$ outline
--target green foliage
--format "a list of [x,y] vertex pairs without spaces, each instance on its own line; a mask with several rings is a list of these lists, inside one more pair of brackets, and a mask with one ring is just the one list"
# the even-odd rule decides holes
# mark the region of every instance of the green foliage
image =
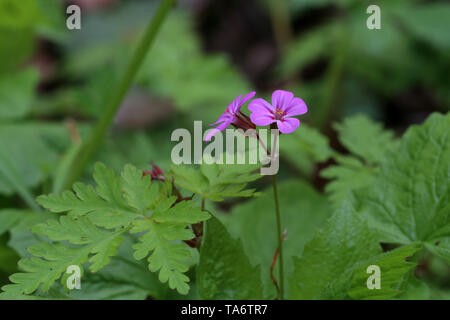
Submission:
[[362,115],[357,115],[346,119],[341,123],[337,123],[334,127],[339,135],[339,140],[343,146],[353,154],[361,158],[369,165],[375,165],[380,163],[383,159],[386,152],[395,147],[394,136],[393,132],[384,129],[381,125]]
[[450,141],[448,137],[448,128],[450,124],[450,115],[433,114],[420,126],[412,126],[403,137],[399,148],[395,153],[389,154],[376,179],[365,193],[361,209],[369,219],[371,227],[376,230],[381,241],[406,244],[418,241],[428,242],[443,239],[449,236],[450,227],[449,182],[448,165],[450,161]]
[[330,45],[334,45],[333,39],[336,32],[334,24],[328,24],[323,27],[319,27],[307,33],[301,37],[295,39],[291,42],[278,67],[278,72],[283,76],[288,77],[293,76],[308,65],[322,58],[330,57]]
[[[232,236],[241,239],[245,250],[249,257],[251,262],[261,266],[262,275],[266,297],[276,297],[275,288],[270,278],[270,267],[277,245],[276,233],[274,229],[275,222],[273,192],[272,188],[266,188],[263,192],[263,196],[251,200],[245,203],[236,205],[229,214],[222,214],[218,216],[228,229]],[[279,183],[278,188],[280,205],[282,229],[287,231],[287,236],[283,246],[285,269],[285,274],[289,275],[293,271],[292,257],[301,254],[304,245],[313,235],[316,228],[320,227],[329,215],[330,209],[326,198],[311,187],[308,183],[292,179]],[[276,266],[275,275],[279,271]]]
[[226,229],[218,219],[213,218],[206,222],[203,243],[200,254],[200,261],[197,270],[197,277],[199,294],[202,299],[263,299],[263,286],[261,280],[261,275],[260,268],[252,266],[243,249],[242,243],[238,240],[232,238]]
[[382,128],[380,124],[374,122],[365,116],[361,115],[357,115],[346,119],[343,123],[333,126],[339,134],[339,140],[353,155],[347,155],[333,154],[338,165],[332,165],[321,172],[321,176],[329,179],[333,179],[326,187],[326,192],[330,194],[330,198],[337,207],[346,199],[350,193],[370,186],[378,171],[379,166],[382,162],[387,152],[397,149],[397,142],[393,138],[393,133]]
[[[302,256],[294,260],[295,269],[291,279],[290,299],[316,299],[320,298],[333,299],[343,299],[347,298],[370,299],[379,298],[384,299],[391,298],[400,292],[393,289],[402,282],[402,277],[415,265],[404,261],[404,259],[419,250],[419,246],[406,247],[382,254],[381,249],[376,240],[376,236],[368,227],[366,222],[358,216],[350,205],[345,204],[338,210],[305,246]],[[366,283],[368,275],[364,273],[367,267],[376,263],[383,270],[387,269],[382,274],[382,288],[375,293],[367,288]]]
[[[352,280],[351,288],[348,293],[352,299],[358,299],[373,300],[390,299],[399,295],[401,292],[403,281],[407,279],[409,274],[408,273],[414,269],[417,263],[409,262],[404,259],[412,256],[422,248],[421,245],[412,244],[375,256],[360,264],[360,267],[355,270]],[[380,269],[381,289],[371,290],[367,288],[368,275],[367,268],[370,265],[377,265]]]
[[300,168],[305,169],[306,163],[319,162],[324,162],[333,156],[334,152],[330,147],[328,139],[316,129],[307,125],[302,124],[296,131],[291,134],[283,136],[283,138],[280,143],[280,154],[290,162]]
[[4,210],[0,210],[0,236],[2,235],[9,230],[18,223],[20,219],[24,219],[22,218],[31,212],[22,210],[14,209],[2,209]]
[[145,258],[151,250],[152,252],[148,259],[149,265],[149,269],[153,272],[160,270],[159,277],[161,282],[169,281],[169,286],[176,289],[182,294],[187,294],[189,289],[188,282],[189,278],[183,274],[188,270],[188,266],[182,262],[190,257],[190,252],[184,244],[178,243],[173,243],[174,240],[189,240],[195,237],[193,231],[187,225],[200,222],[208,219],[210,215],[193,206],[189,202],[179,203],[172,207],[176,200],[176,197],[170,197],[159,202],[152,215],[152,219],[139,220],[135,222],[131,233],[148,232],[139,238],[140,242],[134,246],[135,251],[134,256],[138,260]]
[[[175,108],[183,112],[192,112],[196,115],[192,119],[201,119],[206,122],[211,122],[215,121],[220,110],[224,108],[236,97],[240,94],[250,91],[250,86],[231,64],[225,55],[206,55],[201,52],[199,42],[192,30],[193,26],[184,14],[180,13],[171,16],[161,30],[160,41],[148,56],[138,81],[147,85],[152,92],[162,96],[173,97]],[[156,59],[159,63],[154,63]]]
[[200,195],[202,199],[208,199],[212,201],[222,201],[228,197],[250,197],[259,195],[252,189],[245,189],[248,183],[257,180],[262,176],[258,173],[254,173],[261,165],[233,164],[207,164],[203,163],[199,170],[185,166],[171,166],[171,173],[175,183],[182,188]]
[[[142,259],[152,252],[149,258],[149,269],[153,272],[160,270],[159,277],[161,282],[169,281],[169,287],[185,295],[190,287],[185,283],[190,279],[183,274],[189,269],[185,262],[191,255],[185,244],[172,242],[191,239],[195,236],[188,226],[208,219],[210,215],[193,206],[191,201],[182,201],[176,204],[177,198],[170,195],[171,188],[166,184],[151,183],[150,176],[144,176],[141,171],[130,165],[125,166],[120,178],[100,163],[95,167],[94,178],[97,184],[96,188],[79,183],[74,184],[74,192],[66,191],[61,195],[40,196],[37,201],[50,211],[59,213],[69,212],[58,221],[53,220],[33,226],[32,231],[57,243],[41,242],[28,248],[33,257],[21,260],[19,266],[23,272],[12,275],[10,279],[14,284],[3,286],[4,297],[8,298],[32,293],[39,289],[46,293],[61,276],[70,265],[81,265],[90,262],[89,270],[95,273],[110,263],[111,257],[116,255],[123,239],[122,234],[128,231],[135,233],[146,232],[140,238],[141,242],[134,245],[136,259]],[[65,275],[60,281],[65,284]]]
[[[366,29],[367,4],[357,0],[285,0],[298,35],[275,53],[270,36],[250,30],[251,40],[239,51],[227,46],[229,34],[200,14],[196,27],[182,7],[172,11],[138,75],[132,91],[118,113],[106,139],[86,168],[83,183],[76,183],[71,191],[64,191],[64,182],[72,172],[75,156],[96,118],[105,113],[103,108],[143,28],[156,6],[148,1],[129,1],[105,12],[97,10],[83,16],[83,30],[67,33],[62,0],[0,0],[0,288],[0,299],[273,299],[277,295],[270,277],[270,267],[277,244],[272,188],[266,188],[267,178],[260,179],[259,166],[229,165],[171,166],[168,133],[175,128],[190,127],[193,119],[212,123],[236,96],[250,91],[249,77],[260,89],[283,84],[308,103],[309,111],[296,132],[280,137],[281,169],[278,185],[282,228],[287,230],[284,251],[286,297],[296,299],[449,299],[447,284],[450,260],[449,151],[448,131],[450,115],[433,114],[423,125],[411,127],[402,138],[395,139],[393,133],[365,116],[348,116],[360,111],[379,119],[392,111],[380,108],[382,102],[395,109],[389,123],[394,127],[415,121],[429,99],[429,110],[445,110],[450,99],[448,91],[449,44],[448,25],[449,5],[443,2],[427,3],[417,0],[377,1],[382,10],[382,30]],[[83,269],[82,290],[66,290],[66,268],[74,263]],[[145,130],[131,130],[122,115],[142,102],[143,110],[135,109]],[[366,287],[370,264],[381,268],[381,290],[370,290]],[[136,168],[149,169],[150,160],[162,168],[166,182],[152,180]],[[225,39],[223,48],[233,52],[233,62],[226,54],[216,53],[218,36]],[[308,179],[321,188],[317,175],[331,180],[325,186],[325,194],[315,190]],[[327,130],[330,119],[337,119],[336,138]],[[349,152],[340,153],[330,147],[338,142]],[[65,118],[76,119],[68,131],[64,125]],[[271,78],[269,64],[274,64],[277,79]],[[316,124],[329,138],[304,122]],[[35,195],[51,193],[37,198],[44,211],[35,203]],[[418,105],[403,103],[407,98],[416,101]],[[244,76],[233,64],[250,73]],[[302,19],[313,10],[313,19]],[[241,44],[240,35],[233,43]],[[278,276],[278,262],[273,273]],[[263,10],[275,7],[260,5]],[[326,13],[325,19],[314,18]],[[96,159],[107,165],[94,164]]]
[[31,54],[34,46],[33,41],[33,22],[39,15],[38,9],[35,0],[26,0],[19,2],[12,0],[0,0],[0,31],[2,35],[0,39],[0,72],[8,71],[25,61]]
[[[448,4],[440,3],[434,3],[425,5],[411,6],[399,8],[396,12],[396,17],[400,18],[400,21],[405,25],[408,30],[422,40],[429,42],[438,48],[441,47],[446,49],[450,49],[450,38],[447,31],[450,26],[450,24],[447,18],[450,13],[450,7]],[[420,24],[416,22],[420,20]]]
[[38,80],[38,75],[36,69],[26,69],[20,72],[9,75],[0,76],[0,120],[7,120],[24,117],[30,109],[33,100],[35,96],[35,90]]

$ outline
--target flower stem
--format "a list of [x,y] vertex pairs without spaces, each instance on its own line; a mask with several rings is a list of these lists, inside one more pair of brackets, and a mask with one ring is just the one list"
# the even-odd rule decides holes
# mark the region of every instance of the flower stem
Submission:
[[276,212],[277,232],[278,242],[279,264],[279,274],[280,300],[284,300],[284,277],[283,256],[283,250],[282,246],[283,242],[283,235],[281,229],[281,220],[279,206],[277,187],[276,175],[272,175],[272,183],[274,192],[275,206]]
[[92,156],[99,147],[103,141],[107,131],[116,113],[130,88],[137,73],[162,24],[171,8],[172,8],[176,0],[162,0],[156,12],[152,18],[129,63],[123,77],[114,90],[110,91],[113,93],[109,100],[104,112],[92,133],[83,145],[73,164],[73,169],[63,185],[67,188],[80,177],[88,164]]

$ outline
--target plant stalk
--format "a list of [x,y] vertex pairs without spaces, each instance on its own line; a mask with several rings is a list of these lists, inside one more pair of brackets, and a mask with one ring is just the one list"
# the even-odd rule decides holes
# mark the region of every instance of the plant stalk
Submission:
[[73,170],[64,183],[64,188],[69,188],[82,174],[96,150],[98,149],[103,141],[109,127],[120,106],[131,86],[135,77],[155,38],[161,26],[170,10],[173,6],[176,0],[162,0],[158,8],[150,22],[145,32],[136,49],[133,56],[126,69],[123,77],[115,89],[111,91],[112,95],[107,104],[105,111],[90,136],[83,145],[79,152],[73,165]]
[[280,300],[284,300],[284,277],[283,254],[283,236],[281,226],[281,221],[278,196],[277,187],[276,175],[272,175],[272,182],[274,193],[275,205],[276,213],[277,231],[278,243],[279,265],[279,278],[280,296]]

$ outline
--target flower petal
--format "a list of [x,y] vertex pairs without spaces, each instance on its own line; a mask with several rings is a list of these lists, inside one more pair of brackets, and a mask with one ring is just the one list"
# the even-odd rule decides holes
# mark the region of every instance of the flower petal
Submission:
[[247,108],[252,112],[267,112],[271,114],[272,111],[275,111],[274,107],[269,103],[263,99],[260,98],[252,100]]
[[267,112],[252,112],[250,116],[251,121],[256,125],[262,126],[266,126],[274,122],[275,122],[273,115]]
[[291,102],[284,111],[286,112],[286,116],[294,116],[301,115],[307,113],[308,110],[306,104],[302,99],[298,98],[293,98]]
[[281,133],[288,134],[294,132],[300,124],[300,121],[296,118],[284,118],[283,121],[279,120],[277,120],[277,125]]
[[219,132],[224,130],[225,129],[232,123],[233,119],[234,118],[230,118],[213,129],[209,129],[212,131],[209,131],[205,138],[205,142],[209,142],[213,136]]
[[257,92],[253,91],[244,96],[240,102],[240,106],[241,106],[251,99],[257,94],[255,93]]
[[273,92],[272,97],[272,104],[275,109],[278,108],[282,109],[284,111],[289,105],[294,96],[295,95],[291,92],[283,90],[277,90]]
[[221,131],[216,128],[213,129],[210,129],[207,134],[206,133],[205,140],[203,141],[207,142],[210,142],[211,138],[216,134]]
[[227,113],[223,113],[215,123],[209,125],[209,126],[213,126],[225,121],[229,120],[230,116],[231,115]]
[[227,109],[228,109],[233,113],[239,112],[241,106],[240,101],[242,97],[242,94],[239,95],[239,96],[234,99]]

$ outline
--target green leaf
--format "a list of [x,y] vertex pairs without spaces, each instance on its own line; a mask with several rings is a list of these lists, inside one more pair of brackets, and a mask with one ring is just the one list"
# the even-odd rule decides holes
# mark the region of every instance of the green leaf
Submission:
[[69,299],[92,300],[126,300],[130,299],[135,300],[144,300],[149,296],[155,299],[164,299],[170,290],[167,286],[161,284],[155,274],[149,273],[147,264],[143,261],[136,261],[132,255],[132,244],[135,242],[128,236],[119,250],[119,254],[111,258],[111,263],[97,273],[84,273],[82,280],[82,290],[71,290],[68,294]]
[[386,152],[395,148],[396,144],[394,140],[394,136],[393,132],[386,130],[378,123],[374,122],[369,118],[363,115],[357,115],[345,119],[342,123],[337,123],[334,127],[339,134],[339,141],[353,154],[362,158],[367,164],[372,165],[379,164],[383,159]]
[[377,174],[380,166],[387,153],[398,148],[398,141],[393,139],[393,133],[383,129],[381,125],[372,121],[364,115],[358,115],[346,119],[341,123],[333,125],[339,135],[339,141],[353,154],[344,156],[336,153],[333,155],[338,165],[333,165],[321,171],[321,176],[333,180],[326,186],[325,190],[330,196],[335,208],[338,208],[342,202],[346,200],[351,193],[359,190],[363,190],[371,185]]
[[35,0],[24,0],[20,2],[12,0],[2,0],[0,8],[0,32],[2,36],[0,39],[0,72],[13,70],[25,61],[32,53],[34,46],[34,36],[33,25],[39,18],[39,14]]
[[0,269],[0,283],[6,282],[7,276],[17,271],[17,262],[19,258],[18,254],[11,248],[7,245],[8,235],[0,236],[0,262],[1,260]]
[[130,165],[126,165],[122,174],[122,177],[125,182],[123,188],[125,192],[125,198],[129,204],[140,212],[144,212],[154,201],[153,197],[148,197],[149,194],[153,195],[157,193],[152,190],[152,186],[157,186],[157,184],[151,184],[151,176],[142,177],[142,171]]
[[35,96],[35,89],[39,80],[37,71],[34,69],[24,69],[26,70],[13,74],[0,76],[0,120],[9,120],[24,117],[30,109]]
[[283,138],[280,144],[280,153],[282,157],[287,157],[289,161],[301,168],[302,165],[299,159],[300,154],[305,154],[315,162],[324,162],[333,156],[334,152],[331,148],[327,137],[322,134],[316,129],[307,125],[303,124],[295,131],[291,134],[283,136]]
[[172,166],[171,169],[175,184],[182,188],[193,192],[199,195],[204,199],[208,199],[212,201],[222,201],[228,197],[250,197],[258,195],[254,189],[245,189],[248,183],[259,179],[262,175],[253,172],[260,168],[260,165],[235,164],[231,165],[213,163],[215,164],[202,164],[200,170],[184,166]]
[[[95,168],[94,179],[97,183],[97,187],[87,186],[81,183],[75,183],[73,188],[75,192],[69,191],[65,191],[60,195],[56,194],[44,195],[37,198],[38,203],[50,211],[57,213],[68,212],[73,217],[85,215],[95,224],[99,226],[111,229],[121,226],[128,226],[134,218],[145,213],[128,206],[122,192],[122,182],[119,177],[115,176],[114,171],[107,169],[102,163],[97,163]],[[128,189],[127,197],[134,197],[134,189]],[[141,181],[145,178],[140,177]]]
[[290,299],[317,299],[323,295],[344,298],[349,288],[353,268],[361,262],[381,253],[381,249],[374,234],[369,229],[366,222],[357,215],[352,207],[347,204],[334,213],[332,217],[328,220],[323,228],[316,232],[314,238],[307,243],[300,258],[294,258],[294,272],[289,280],[290,286]]
[[99,229],[86,217],[71,218],[67,216],[62,216],[59,222],[50,219],[46,224],[38,224],[32,228],[32,232],[39,235],[45,236],[54,241],[67,241],[73,244],[84,245],[94,244],[91,253],[96,254],[88,260],[93,263],[90,267],[90,270],[94,273],[109,263],[110,257],[117,254],[117,249],[124,238],[118,236],[126,230],[119,230],[119,232],[110,233],[104,232]]
[[363,197],[360,210],[368,217],[370,226],[379,234],[379,241],[406,244],[418,241],[436,241],[450,235],[449,173],[450,153],[450,141],[448,131],[450,124],[450,114],[444,115],[435,113],[431,115],[422,125],[411,127],[402,138],[399,150],[388,157],[372,186],[358,197]]
[[0,180],[4,180],[0,182],[1,183],[7,184],[7,188],[10,188],[18,193],[27,204],[32,209],[39,211],[40,209],[34,201],[33,197],[31,193],[19,172],[16,171],[13,164],[12,164],[3,150],[0,150]]
[[450,7],[448,4],[440,3],[431,3],[415,6],[403,6],[396,11],[395,14],[408,30],[423,40],[429,42],[439,48],[450,49],[450,37],[447,31],[450,27],[448,17],[450,14]]
[[427,300],[431,299],[431,290],[425,282],[418,280],[414,275],[411,271],[408,280],[407,278],[402,286],[403,291],[400,295],[396,296],[396,299],[405,300]]
[[339,207],[349,196],[352,192],[369,187],[375,178],[377,169],[363,164],[359,159],[351,156],[336,156],[337,165],[332,165],[321,171],[320,175],[324,178],[333,180],[325,186],[325,190],[328,195],[335,208]]
[[446,237],[432,243],[433,242],[428,242],[425,244],[426,248],[436,256],[444,260],[448,263],[450,264],[450,237]]
[[190,240],[196,236],[188,226],[206,220],[210,217],[208,213],[204,212],[199,208],[192,207],[192,202],[183,202],[172,206],[177,198],[172,197],[160,202],[159,202],[153,213],[151,219],[135,220],[131,232],[136,233],[147,232],[138,239],[141,241],[133,246],[135,250],[134,256],[138,261],[148,256],[149,271],[155,272],[159,270],[159,278],[162,283],[169,281],[169,288],[176,289],[181,294],[187,294],[190,286],[186,283],[190,280],[184,273],[189,270],[186,262],[191,256],[190,252],[186,245],[180,242],[180,240]]
[[[67,216],[62,216],[59,221],[51,220],[46,223],[41,223],[31,228],[36,235],[44,236],[53,241],[69,242],[70,246],[60,243],[52,244],[45,242],[32,245],[29,250],[33,257],[21,260],[18,264],[25,273],[14,274],[10,279],[13,283],[4,287],[3,297],[20,297],[24,294],[30,294],[41,288],[44,293],[48,291],[69,265],[81,265],[90,261],[90,272],[96,272],[110,263],[111,257],[115,256],[123,239],[122,234],[130,229],[132,233],[144,233],[134,247],[134,257],[139,260],[149,255],[149,269],[154,272],[159,271],[159,280],[164,283],[168,281],[170,289],[176,288],[181,294],[187,294],[189,289],[188,283],[189,279],[184,273],[188,270],[192,251],[181,241],[191,239],[195,236],[189,226],[208,219],[210,215],[197,207],[193,207],[193,202],[184,200],[177,203],[178,198],[170,195],[171,189],[167,183],[152,182],[148,176],[143,176],[143,172],[130,165],[126,165],[120,178],[99,162],[95,167],[94,178],[97,184],[96,188],[78,183],[74,185],[75,192],[66,191],[61,195],[39,196],[39,203],[55,213],[68,212]],[[115,230],[108,231],[97,227]],[[39,290],[36,295],[42,296]]]
[[33,198],[31,194],[25,196],[26,190],[36,186],[49,176],[50,172],[56,163],[58,158],[56,152],[50,146],[49,142],[51,134],[47,134],[54,128],[47,124],[41,127],[28,124],[18,125],[0,124],[0,193],[10,195],[16,193],[20,193],[23,198],[29,197]]
[[[369,259],[360,265],[354,272],[352,280],[352,284],[349,292],[349,296],[354,299],[371,299],[369,300],[378,299],[390,299],[398,295],[402,291],[400,286],[405,277],[412,271],[417,264],[413,262],[406,261],[406,258],[411,256],[423,248],[422,246],[417,244],[412,244],[379,255]],[[367,268],[373,265],[380,267],[380,289],[369,289],[367,286],[368,277],[372,274],[367,272]]]
[[[240,238],[247,254],[252,264],[261,266],[262,275],[265,292],[265,297],[275,297],[276,293],[275,288],[270,278],[270,267],[272,259],[278,244],[277,240],[275,211],[272,186],[264,190],[264,195],[233,207],[230,213],[218,215],[233,237]],[[285,273],[287,277],[293,272],[292,257],[300,254],[305,243],[312,238],[314,232],[329,216],[331,212],[326,198],[315,190],[312,186],[302,181],[294,180],[289,180],[278,183],[278,189],[281,217],[282,230],[287,230],[287,236],[283,246]],[[278,274],[278,267],[276,266],[273,274]],[[289,282],[284,285],[289,288]]]
[[212,218],[205,224],[205,231],[200,254],[200,261],[197,271],[197,278],[199,289],[199,294],[202,299],[262,299],[263,297],[263,286],[261,280],[260,268],[252,266],[244,251],[240,241],[232,238],[220,221],[216,218]]
[[120,235],[126,230],[121,230],[113,232],[103,232],[99,230],[86,218],[82,217],[74,219],[62,216],[59,223],[54,220],[50,220],[45,224],[36,225],[32,230],[37,234],[46,236],[52,240],[59,241],[66,240],[74,244],[80,244],[85,245],[80,247],[69,247],[59,243],[54,244],[43,242],[31,246],[28,250],[34,257],[27,259],[23,259],[19,261],[19,267],[25,273],[16,273],[9,278],[13,284],[4,286],[2,289],[6,292],[11,291],[15,293],[26,294],[30,294],[37,290],[41,285],[44,292],[48,292],[56,280],[58,280],[66,271],[69,266],[74,265],[81,266],[88,261],[92,263],[90,267],[92,272],[96,272],[110,262],[110,257],[117,254],[117,249],[122,241]]
[[2,209],[4,210],[0,210],[0,236],[4,233],[6,232],[18,223],[20,219],[22,219],[27,215],[32,213],[33,212],[23,210],[15,209]]

